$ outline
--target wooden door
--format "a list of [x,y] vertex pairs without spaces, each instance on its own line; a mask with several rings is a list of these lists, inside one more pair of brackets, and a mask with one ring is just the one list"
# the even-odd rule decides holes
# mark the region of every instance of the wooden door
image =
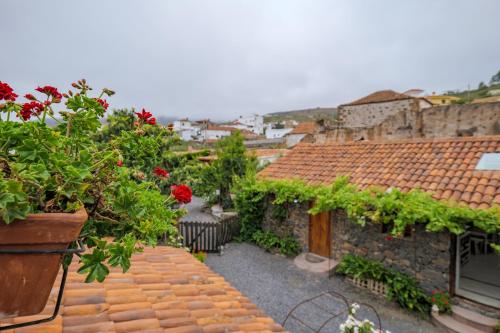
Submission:
[[330,257],[331,241],[331,233],[330,212],[322,212],[315,215],[310,215],[309,226],[309,252],[325,257]]

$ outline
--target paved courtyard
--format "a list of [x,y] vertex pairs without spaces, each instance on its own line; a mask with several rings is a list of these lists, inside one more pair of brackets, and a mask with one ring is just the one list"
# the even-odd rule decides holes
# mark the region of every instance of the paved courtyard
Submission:
[[[382,320],[383,329],[388,330],[392,333],[435,333],[443,332],[428,322],[402,310],[396,305],[375,296],[369,292],[355,287],[337,277],[328,278],[327,276],[307,272],[296,267],[291,259],[269,253],[253,245],[244,243],[232,243],[227,245],[223,255],[209,254],[205,263],[216,272],[222,275],[236,288],[248,297],[276,321],[282,323],[289,311],[301,301],[327,291],[336,291],[355,302],[366,303],[375,307]],[[307,324],[317,329],[330,317],[319,306],[335,314],[342,307],[340,302],[331,298],[323,297],[316,300],[314,304],[303,305],[297,310],[298,317]],[[294,333],[307,333],[311,331],[295,320],[289,320],[284,328]],[[335,333],[339,331],[340,318],[328,323],[321,332]],[[364,307],[360,311],[361,317],[366,316],[373,321],[376,317]]]

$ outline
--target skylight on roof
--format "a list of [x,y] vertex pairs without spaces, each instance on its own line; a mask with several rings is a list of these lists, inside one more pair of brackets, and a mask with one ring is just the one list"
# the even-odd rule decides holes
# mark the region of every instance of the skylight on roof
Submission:
[[500,170],[500,153],[484,153],[481,157],[477,165],[476,166],[476,170]]

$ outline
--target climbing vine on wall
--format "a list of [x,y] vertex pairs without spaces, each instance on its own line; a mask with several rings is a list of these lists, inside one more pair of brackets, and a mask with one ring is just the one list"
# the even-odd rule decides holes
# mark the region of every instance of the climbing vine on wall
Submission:
[[[400,236],[409,225],[424,224],[428,232],[436,232],[447,230],[454,234],[460,234],[464,232],[467,226],[473,226],[485,232],[490,233],[500,232],[500,206],[494,206],[488,209],[475,209],[450,201],[437,201],[428,193],[415,189],[405,193],[395,189],[384,190],[380,188],[372,187],[362,190],[355,185],[350,183],[348,177],[339,177],[330,185],[309,185],[299,180],[271,180],[247,179],[239,183],[235,190],[237,197],[237,209],[242,220],[242,224],[248,224],[246,228],[253,224],[261,224],[263,217],[262,211],[265,198],[272,193],[274,197],[273,204],[278,205],[313,201],[313,207],[308,211],[312,214],[340,209],[345,210],[350,220],[363,226],[368,221],[375,223],[390,224],[392,228],[391,233],[395,236]],[[493,249],[500,250],[499,245],[492,244]],[[251,194],[251,200],[244,199]],[[256,215],[251,214],[257,211]]]

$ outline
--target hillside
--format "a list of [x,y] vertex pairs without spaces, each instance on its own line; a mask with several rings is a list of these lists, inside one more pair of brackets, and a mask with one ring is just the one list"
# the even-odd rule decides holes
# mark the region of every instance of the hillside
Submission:
[[294,120],[298,122],[303,122],[321,119],[335,119],[337,116],[337,108],[321,108],[317,107],[319,108],[288,111],[277,112],[271,113],[264,115],[264,122],[278,122],[288,120]]
[[476,89],[467,90],[461,91],[447,91],[446,95],[454,96],[460,98],[463,103],[469,103],[476,99],[488,97],[494,95],[497,90],[500,90],[500,84],[493,84],[489,86],[484,86],[480,88]]

